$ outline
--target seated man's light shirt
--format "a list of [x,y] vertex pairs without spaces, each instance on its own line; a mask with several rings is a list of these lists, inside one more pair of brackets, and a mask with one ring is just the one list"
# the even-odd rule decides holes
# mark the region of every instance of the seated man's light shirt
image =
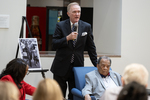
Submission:
[[111,78],[110,76],[105,76],[107,77],[103,78],[103,81],[105,85],[106,89],[114,87],[118,87],[117,86]]

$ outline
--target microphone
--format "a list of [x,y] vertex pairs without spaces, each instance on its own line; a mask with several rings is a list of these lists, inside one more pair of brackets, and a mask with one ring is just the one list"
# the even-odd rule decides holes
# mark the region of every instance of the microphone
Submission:
[[74,23],[73,33],[74,32],[78,31],[77,30],[78,23]]
[[[74,32],[78,31],[77,30],[78,23],[74,23],[74,26],[72,31]],[[73,41],[75,40],[77,39],[73,39]]]

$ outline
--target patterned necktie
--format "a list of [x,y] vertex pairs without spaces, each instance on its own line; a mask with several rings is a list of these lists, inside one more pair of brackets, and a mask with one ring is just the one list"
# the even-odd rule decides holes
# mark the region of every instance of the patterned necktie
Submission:
[[[75,29],[78,27],[74,26],[74,25],[73,23],[72,32],[74,32],[78,29]],[[75,47],[76,41],[76,39],[74,39],[73,42],[73,47]]]
[[[72,32],[75,32],[76,30],[76,25],[75,27],[73,23]],[[71,61],[72,64],[74,61],[74,54],[72,54]],[[74,41],[73,39],[73,47],[75,47],[76,42],[76,38]]]

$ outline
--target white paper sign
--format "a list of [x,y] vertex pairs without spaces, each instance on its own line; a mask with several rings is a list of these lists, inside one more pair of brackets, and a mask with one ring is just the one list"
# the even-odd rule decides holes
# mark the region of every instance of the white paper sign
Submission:
[[9,15],[0,15],[0,28],[9,28]]

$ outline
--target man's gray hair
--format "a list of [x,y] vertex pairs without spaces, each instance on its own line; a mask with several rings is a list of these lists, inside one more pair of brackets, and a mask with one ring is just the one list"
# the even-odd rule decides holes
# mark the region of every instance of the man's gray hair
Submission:
[[67,12],[69,12],[71,6],[76,5],[80,6],[77,2],[74,2],[70,3],[67,7]]
[[145,86],[145,84],[146,86],[148,82],[148,78],[149,74],[147,70],[143,65],[135,63],[131,64],[127,66],[126,67],[124,70],[123,74],[122,78],[123,77],[125,84],[126,85],[131,82],[134,81],[139,83]]

